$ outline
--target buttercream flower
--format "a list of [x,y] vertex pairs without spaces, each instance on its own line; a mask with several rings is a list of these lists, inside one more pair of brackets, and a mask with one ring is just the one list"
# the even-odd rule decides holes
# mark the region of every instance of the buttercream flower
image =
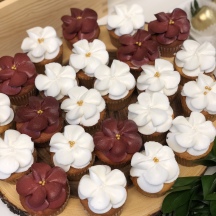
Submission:
[[61,109],[63,109],[66,113],[66,121],[70,124],[80,124],[86,126],[91,126],[96,124],[100,118],[100,112],[102,112],[105,108],[105,102],[98,91],[94,89],[89,90],[82,86],[80,87],[76,86],[78,87],[71,88],[68,93],[69,98],[64,100],[61,105]]
[[145,151],[135,153],[133,157],[132,156],[130,175],[133,177],[137,177],[137,182],[140,188],[145,191],[149,193],[156,193],[160,191],[163,187],[165,183],[170,183],[176,180],[179,174],[179,167],[175,159],[175,156],[171,148],[167,146],[164,146],[157,142],[150,141],[145,143]]
[[12,173],[18,173],[23,172],[29,169],[32,164],[34,160],[32,155],[34,148],[34,143],[30,140],[32,139],[28,135],[22,134],[15,130],[9,130],[11,129],[7,130],[6,130],[4,135],[4,139],[0,138],[0,179],[6,179],[11,176]]
[[127,61],[131,62],[134,66],[139,67],[145,64],[147,64],[151,61],[153,61],[157,58],[159,57],[158,45],[156,41],[151,40],[151,34],[148,32],[144,30],[140,29],[138,29],[138,31],[133,35],[132,36],[128,34],[127,35],[123,35],[119,37],[119,42],[123,45],[119,47],[117,51],[117,58],[122,61],[127,62]]
[[16,188],[17,191],[20,196],[25,197],[25,202],[29,207],[35,211],[42,211],[47,208],[52,209],[61,207],[67,198],[67,177],[65,172],[59,167],[55,167],[51,168],[48,164],[42,163],[34,163],[31,168],[31,174],[24,176],[17,181]]
[[92,159],[92,153],[94,149],[94,145],[92,136],[84,131],[84,130],[81,126],[77,125],[66,125],[63,133],[57,133],[53,135],[50,141],[50,151],[56,153],[53,157],[53,159],[55,166],[58,166],[65,170],[66,172],[72,167],[79,169],[81,169],[85,167],[89,164]]
[[46,96],[50,96],[54,97],[58,100],[62,99],[65,95],[66,96],[70,88],[77,86],[76,75],[74,69],[70,66],[62,66],[58,63],[50,63],[45,65],[45,76],[44,74],[40,74],[36,77],[35,82],[36,88],[40,91],[44,91],[44,95]]
[[196,112],[192,112],[190,116],[191,117],[186,118],[182,116],[179,116],[174,119],[172,123],[172,128],[171,126],[170,131],[167,136],[167,143],[173,150],[174,151],[180,153],[187,152],[191,155],[202,155],[208,150],[209,146],[214,140],[216,133],[215,127],[211,121],[206,121],[205,117],[203,114]]
[[23,41],[21,45],[21,49],[25,52],[26,52],[32,62],[36,63],[40,62],[45,59],[52,59],[56,57],[59,54],[60,50],[60,46],[62,45],[62,41],[58,38],[55,30],[53,27],[48,26],[44,28],[39,27],[35,27],[28,30],[27,31],[28,37],[26,37]]
[[[127,197],[127,192],[125,188],[127,183],[124,174],[120,170],[116,169],[112,170],[109,166],[103,165],[97,165],[89,168],[89,175],[84,175],[81,179],[79,183],[78,190],[79,197],[81,200],[88,199],[88,205],[91,210],[92,211],[98,214],[102,214],[108,212],[112,208],[118,208],[122,206],[125,202]],[[118,196],[115,195],[118,194]]]
[[157,92],[161,92],[168,96],[173,95],[178,90],[178,86],[180,82],[180,74],[176,71],[174,71],[173,64],[166,60],[161,59],[157,59],[155,60],[155,64],[154,66],[150,65],[144,65],[141,67],[143,71],[137,80],[137,88],[141,91],[145,90],[145,91],[150,93]]
[[172,13],[167,13],[161,12],[155,15],[157,19],[158,20],[151,21],[148,25],[148,31],[152,34],[156,34],[156,38],[159,43],[162,44],[170,44],[176,40],[178,40],[182,41],[187,39],[189,35],[190,25],[190,23],[188,19],[187,20],[187,15],[185,11],[179,8],[177,8],[172,11]]
[[32,84],[34,84],[34,82],[36,75],[37,75],[36,70],[34,65],[26,54],[21,53],[17,53],[14,57],[8,56],[4,56],[0,58],[0,92],[1,92],[8,95],[15,95],[19,93],[22,89],[22,87]]
[[101,64],[107,64],[108,62],[109,57],[105,44],[101,41],[97,39],[93,40],[93,42],[89,42],[85,39],[83,39],[73,44],[72,54],[70,56],[70,65],[74,67],[77,71],[81,69],[89,76],[94,77],[94,73],[96,68]]

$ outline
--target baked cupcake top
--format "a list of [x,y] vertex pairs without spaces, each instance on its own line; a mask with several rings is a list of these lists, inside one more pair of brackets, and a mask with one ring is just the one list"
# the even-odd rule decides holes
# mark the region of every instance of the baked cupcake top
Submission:
[[182,153],[187,152],[191,155],[197,156],[200,155],[204,154],[208,149],[210,144],[213,142],[216,135],[216,130],[212,122],[210,121],[206,121],[205,117],[202,113],[196,112],[191,112],[190,117],[179,116],[174,119],[171,126],[170,131],[167,135],[166,143],[172,148],[174,152]]
[[34,163],[31,168],[31,173],[22,177],[17,181],[16,188],[17,191],[20,196],[25,197],[25,203],[27,207],[35,211],[42,211],[46,209],[57,209],[61,207],[65,202],[67,198],[68,194],[67,176],[65,172],[61,168],[57,167],[51,168],[48,164],[42,163]]
[[36,71],[34,64],[31,61],[29,57],[25,54],[21,53],[17,53],[14,57],[8,56],[4,56],[0,58],[0,92],[10,96],[16,95],[20,93],[23,87],[27,86],[28,85],[34,85],[35,78],[37,74]]
[[97,34],[98,29],[99,27],[97,23],[97,19],[98,17],[97,13],[93,10],[89,8],[85,8],[84,10],[81,10],[77,8],[71,8],[71,15],[66,15],[61,18],[61,19],[63,23],[62,25],[63,35],[66,40],[71,40],[75,38],[76,37],[78,37],[78,40],[85,39],[89,41],[93,40]]
[[137,125],[133,121],[129,120],[118,121],[118,120],[112,118],[108,118],[102,122],[101,129],[102,130],[95,133],[93,139],[94,137],[95,150],[101,152],[108,158],[112,161],[115,162],[120,162],[125,159],[129,154],[132,158],[132,156],[135,152],[139,151],[142,145],[142,139],[138,131]]
[[205,111],[206,111],[210,114],[216,114],[216,107],[215,103],[216,99],[216,82],[209,76],[203,74],[199,74],[197,80],[195,81],[191,81],[186,83],[183,87],[181,94],[186,97],[186,103],[188,108],[192,111],[200,112]]
[[185,40],[183,44],[181,50],[179,50],[176,54],[175,59],[175,63],[177,66],[182,68],[182,71],[185,75],[190,76],[196,77],[197,76],[201,73],[209,73],[214,71],[216,64],[216,50],[212,44],[210,42],[206,41],[205,42],[201,44],[196,41],[192,40]]
[[94,73],[96,68],[101,64],[107,64],[109,59],[109,56],[105,45],[102,41],[97,39],[93,40],[93,42],[89,42],[85,39],[78,41],[75,43],[73,45],[72,53],[69,60],[70,65],[74,67],[77,72],[81,69],[85,72],[85,74],[91,77],[94,77]]
[[89,168],[89,175],[84,175],[81,179],[79,183],[78,190],[78,194],[80,199],[88,199],[88,205],[91,211],[97,214],[102,214],[108,212],[112,208],[118,208],[122,206],[125,202],[127,197],[127,192],[125,188],[127,183],[125,176],[120,170],[116,169],[112,170],[109,166],[103,165],[96,165]]
[[150,62],[154,62],[156,58],[160,58],[159,57],[158,45],[157,42],[151,39],[151,34],[148,32],[144,30],[140,29],[138,29],[138,31],[133,35],[132,36],[128,34],[127,35],[123,35],[119,37],[119,41],[121,45],[118,49],[117,52],[117,57],[120,61],[127,62],[133,65],[130,67],[139,67]]
[[179,8],[177,8],[172,11],[172,13],[166,13],[162,12],[155,14],[156,20],[152,21],[148,24],[148,31],[152,34],[156,35],[156,40],[161,44],[167,45],[172,43],[177,40],[182,41],[186,40],[188,38],[190,29],[190,23],[188,19],[187,20],[187,15],[185,11]]
[[52,59],[56,57],[59,53],[60,51],[60,47],[62,44],[62,42],[58,36],[54,28],[50,26],[48,26],[44,28],[39,27],[35,27],[28,30],[27,31],[28,37],[26,37],[23,41],[21,45],[21,49],[28,55],[32,62],[37,63],[42,61],[45,59]]
[[140,75],[137,80],[137,88],[141,91],[145,91],[150,93],[157,92],[161,92],[168,96],[175,94],[177,92],[179,83],[180,83],[180,74],[176,71],[174,71],[173,64],[166,60],[160,59],[156,59],[155,61],[155,65],[144,65],[141,67],[143,71]]
[[179,174],[179,167],[175,159],[175,156],[171,148],[167,146],[164,146],[157,142],[149,141],[144,144],[145,148],[145,151],[135,153],[131,161],[131,165],[132,167],[129,174],[133,177],[137,177],[137,182],[139,187],[144,191],[150,193],[156,193],[160,191],[163,187],[165,183],[170,183],[176,180]]
[[130,70],[129,66],[125,63],[114,59],[112,63],[111,68],[105,65],[100,65],[96,68],[95,72],[95,76],[96,80],[94,84],[94,88],[98,90],[102,96],[107,95],[110,99],[114,100],[118,100],[125,97],[129,92],[129,90],[132,90],[135,86],[135,79],[131,73],[130,74]]
[[10,100],[8,96],[2,93],[0,93],[0,126],[3,126],[8,124],[11,123],[14,117],[14,113],[13,109],[9,106],[12,104],[10,104]]
[[94,89],[89,89],[89,91],[86,87],[82,86],[81,87],[77,86],[72,88],[68,91],[68,94],[69,98],[64,100],[61,105],[61,109],[63,109],[66,113],[66,121],[70,124],[80,124],[84,126],[92,126],[96,124],[100,118],[100,112],[102,112],[105,108],[105,102],[98,91]]
[[143,92],[143,93],[139,94],[137,98],[137,102],[129,105],[128,110],[129,110],[128,115],[128,119],[132,120],[137,124],[138,128],[138,130],[141,134],[148,135],[158,132],[162,133],[168,131],[171,126],[172,122],[172,119],[173,111],[171,107],[167,96],[162,93],[158,92],[152,94]]
[[27,135],[19,133],[18,131],[9,129],[10,130],[6,130],[4,135],[4,139],[0,138],[0,179],[4,180],[5,179],[9,178],[13,173],[19,173],[28,170],[33,163],[34,159],[32,154],[34,150],[34,144],[31,140],[31,139],[32,138]]
[[15,122],[18,123],[22,123],[20,128],[19,126],[18,131],[20,132],[29,135],[33,140],[38,138],[41,134],[43,132],[47,133],[51,133],[55,132],[58,128],[59,127],[60,119],[59,102],[54,98],[49,96],[44,98],[40,98],[35,96],[31,96],[29,99],[29,103],[26,106],[18,107],[15,114]]
[[129,7],[126,6],[128,5],[123,4],[119,4],[114,6],[114,10],[109,16],[108,14],[108,18],[107,22],[108,24],[107,28],[110,30],[114,29],[115,30],[115,34],[119,36],[126,34],[134,34],[138,29],[143,28],[145,23],[145,19],[143,11],[143,9],[140,5],[136,4],[134,4]]
[[77,125],[66,125],[63,133],[57,133],[53,135],[50,141],[50,152],[51,152],[55,153],[53,157],[53,161],[55,165],[61,167],[65,171],[67,172],[70,168],[71,167],[79,169],[86,167],[90,162],[92,159],[92,153],[94,149],[94,145],[92,136],[84,131],[84,130],[81,126]]
[[66,96],[70,88],[77,86],[76,75],[75,71],[74,70],[71,66],[62,66],[61,64],[57,63],[50,63],[45,65],[45,76],[44,74],[40,74],[36,77],[35,81],[35,85],[36,87],[39,91],[43,91],[45,96],[50,96],[54,97],[58,100],[62,99],[65,95]]

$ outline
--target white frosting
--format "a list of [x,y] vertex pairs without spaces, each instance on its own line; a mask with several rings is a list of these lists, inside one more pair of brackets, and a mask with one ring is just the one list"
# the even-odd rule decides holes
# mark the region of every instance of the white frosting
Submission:
[[210,114],[216,114],[216,82],[209,76],[203,74],[199,74],[197,80],[188,82],[183,86],[183,87],[181,95],[186,96],[186,103],[188,107],[191,111],[198,111],[196,112],[206,111]]
[[111,67],[111,68],[105,65],[100,65],[96,68],[95,73],[96,80],[94,84],[94,88],[98,90],[101,94],[103,96],[108,94],[109,99],[118,100],[124,98],[129,92],[129,90],[133,89],[135,86],[135,79],[131,73],[130,74],[130,69],[128,65],[125,63],[117,60],[113,60]]
[[179,167],[175,159],[175,156],[171,148],[167,146],[164,146],[157,142],[150,141],[145,143],[145,151],[135,153],[132,158],[131,163],[132,167],[129,174],[133,177],[137,177],[137,182],[140,188],[144,191],[150,193],[156,193],[160,191],[163,187],[164,183],[168,183],[172,182],[176,180],[179,174]]
[[187,152],[191,155],[197,156],[200,155],[204,154],[208,149],[210,144],[213,142],[216,135],[216,130],[212,122],[210,121],[206,121],[205,116],[202,114],[198,112],[192,112],[190,116],[186,118],[182,116],[179,116],[174,119],[172,123],[172,128],[171,126],[170,131],[167,136],[167,143],[173,150],[174,151],[180,153]]
[[32,62],[36,63],[40,62],[45,59],[52,59],[56,57],[59,53],[62,42],[57,36],[57,34],[54,28],[49,26],[48,26],[44,28],[39,27],[35,27],[28,30],[27,31],[28,37],[26,37],[23,41],[21,45],[21,49],[28,55]]
[[145,19],[143,9],[140,5],[136,4],[131,5],[133,6],[128,7],[127,5],[123,4],[119,4],[114,6],[114,12],[109,15],[108,16],[108,21],[107,19],[108,24],[107,28],[110,29],[108,30],[115,29],[115,34],[119,36],[126,34],[134,34],[138,29],[143,28],[143,27],[145,23]]
[[89,42],[85,39],[83,39],[73,44],[72,54],[70,56],[69,62],[71,66],[73,66],[75,69],[77,71],[81,69],[85,72],[85,74],[91,77],[94,77],[94,73],[96,68],[101,64],[107,64],[109,59],[109,56],[107,50],[106,52],[106,47],[104,43],[100,40],[96,39],[92,42]]
[[216,62],[216,51],[214,47],[211,43],[207,41],[201,44],[200,45],[197,41],[191,40],[187,40],[183,42],[182,50],[178,51],[176,54],[175,62],[177,66],[182,68],[182,71],[185,75],[190,76],[197,76],[201,73],[206,73],[213,72],[215,68]]
[[57,63],[50,63],[45,65],[45,76],[44,74],[40,74],[36,77],[35,82],[36,88],[40,91],[44,91],[45,96],[50,96],[54,97],[58,100],[62,99],[62,98],[68,94],[69,89],[70,89],[75,86],[77,86],[76,75],[75,71],[74,70],[71,66],[61,66],[61,64]]
[[64,127],[64,132],[62,133],[59,132],[53,135],[50,141],[50,152],[54,152],[55,153],[53,159],[55,166],[59,166],[67,172],[70,168],[71,167],[79,169],[86,167],[90,162],[92,159],[92,153],[94,149],[94,145],[92,136],[84,131],[84,130],[81,126],[77,125],[68,125]]
[[180,83],[180,74],[176,71],[174,71],[173,64],[166,60],[160,59],[156,59],[155,61],[155,65],[144,65],[140,67],[144,70],[143,71],[140,75],[137,80],[137,88],[141,91],[145,91],[150,93],[157,92],[161,92],[168,96],[175,94],[177,92],[179,83]]
[[89,168],[89,175],[84,175],[81,179],[79,183],[78,190],[78,194],[80,199],[88,199],[88,205],[91,210],[92,211],[97,214],[102,214],[108,212],[112,208],[118,208],[122,206],[125,202],[127,197],[127,192],[125,188],[127,182],[123,172],[117,169],[111,170],[110,166],[104,165],[96,165]]
[[128,119],[132,120],[136,123],[138,127],[138,131],[142,134],[147,135],[153,134],[154,132],[158,132],[162,133],[168,131],[171,126],[172,122],[172,119],[173,111],[171,107],[167,96],[162,93],[158,92],[150,94],[151,93],[145,93],[145,92],[138,95],[138,100],[135,104],[130,104],[128,108],[129,112],[128,113]]
[[69,98],[64,100],[61,105],[61,109],[63,109],[66,113],[66,121],[70,124],[80,124],[86,126],[92,126],[96,124],[100,118],[100,112],[102,112],[105,108],[105,102],[98,91],[94,89],[89,90],[83,86],[79,87],[78,86],[70,89],[68,93],[69,97]]
[[10,100],[8,96],[2,93],[0,93],[0,126],[3,126],[8,124],[13,121],[14,116],[14,112],[12,108],[10,106]]
[[14,130],[6,130],[4,136],[4,141],[1,137],[0,140],[0,179],[6,179],[11,176],[12,173],[19,173],[28,170],[33,163],[34,159],[32,154],[34,150],[34,144],[31,140],[31,139],[32,138],[25,134],[20,134],[18,131]]

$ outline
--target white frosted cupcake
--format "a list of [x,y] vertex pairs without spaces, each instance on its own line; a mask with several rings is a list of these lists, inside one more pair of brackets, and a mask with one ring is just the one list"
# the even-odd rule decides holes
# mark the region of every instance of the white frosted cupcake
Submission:
[[131,178],[133,183],[139,192],[140,192],[146,196],[153,197],[158,197],[164,195],[172,186],[179,175],[179,167],[175,159],[175,156],[171,148],[167,146],[163,146],[157,142],[150,141],[145,143],[145,151],[135,153],[131,161],[131,165],[132,167],[130,171]]
[[211,150],[213,146],[214,139],[216,135],[216,129],[211,121],[206,121],[205,116],[198,112],[192,112],[190,117],[179,116],[174,119],[172,123],[172,128],[171,126],[170,131],[167,135],[167,143],[173,150],[176,156],[177,161],[181,164],[187,166],[194,166],[194,160],[202,158],[206,156]]

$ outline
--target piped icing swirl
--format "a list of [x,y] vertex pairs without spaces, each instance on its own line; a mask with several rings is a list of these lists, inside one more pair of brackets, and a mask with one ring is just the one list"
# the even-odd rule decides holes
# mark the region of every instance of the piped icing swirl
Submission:
[[152,34],[156,35],[156,39],[160,44],[164,44],[165,45],[170,44],[177,40],[182,41],[186,40],[188,38],[190,29],[190,23],[188,19],[187,20],[187,15],[185,11],[179,8],[177,8],[172,11],[172,13],[166,13],[162,12],[155,14],[156,19],[158,20],[151,21],[148,25],[148,31]]
[[196,41],[192,40],[185,40],[181,49],[181,50],[176,53],[175,62],[177,66],[182,68],[182,71],[185,75],[190,76],[197,76],[201,73],[209,73],[214,71],[216,64],[216,50],[213,45],[209,42],[207,41],[201,44]]
[[94,84],[94,88],[98,90],[102,96],[107,95],[108,95],[109,98],[114,100],[118,100],[125,97],[129,92],[129,90],[132,90],[135,86],[135,79],[131,73],[130,74],[130,69],[128,65],[125,63],[117,60],[113,60],[111,67],[111,68],[105,65],[100,65],[96,68],[95,72],[95,76],[96,80]]
[[92,153],[94,149],[94,144],[92,136],[84,131],[84,130],[81,126],[77,125],[66,125],[63,133],[57,133],[53,135],[50,141],[50,152],[54,152],[53,161],[55,165],[60,167],[66,172],[72,167],[79,169],[86,167],[90,162],[92,159]]
[[175,94],[177,92],[179,83],[180,83],[180,74],[176,71],[174,71],[173,64],[166,60],[160,59],[156,59],[155,61],[155,65],[144,65],[141,67],[143,71],[140,75],[137,80],[137,88],[141,91],[145,91],[150,93],[157,92],[161,92],[168,96]]
[[78,87],[71,88],[68,93],[69,98],[64,100],[61,105],[61,109],[63,109],[66,113],[66,121],[70,124],[80,124],[84,126],[92,126],[96,124],[100,118],[100,112],[102,112],[105,108],[105,102],[98,91],[96,89],[92,89],[88,90],[86,87],[82,86],[81,87],[77,86]]
[[48,26],[44,28],[39,27],[35,27],[28,30],[27,31],[28,37],[26,37],[23,41],[21,45],[21,49],[28,55],[32,62],[37,63],[42,61],[45,59],[52,59],[56,57],[59,53],[60,51],[60,47],[62,44],[62,42],[58,36],[54,28],[50,26]]
[[44,74],[40,74],[36,77],[35,81],[35,85],[36,87],[39,91],[43,91],[45,96],[50,96],[54,97],[58,100],[62,99],[65,95],[66,96],[70,88],[77,86],[76,75],[75,71],[74,70],[71,66],[62,66],[58,63],[50,63],[45,65],[45,76]]
[[6,179],[12,175],[10,174],[23,172],[27,170],[28,170],[33,163],[34,159],[32,154],[34,150],[34,144],[31,140],[31,139],[32,138],[27,135],[19,133],[18,131],[9,129],[10,130],[6,130],[4,135],[4,139],[0,138],[0,179]]
[[0,58],[0,92],[10,96],[16,95],[20,93],[23,87],[30,85],[34,85],[35,78],[37,74],[36,71],[34,64],[32,63],[30,59],[26,54],[22,53],[16,53],[14,57],[8,56],[4,56]]
[[216,83],[211,77],[204,74],[199,74],[197,80],[195,81],[191,81],[186,83],[183,87],[181,94],[186,97],[186,103],[188,108],[192,111],[200,112],[205,111],[206,111],[210,114],[216,114]]
[[57,209],[61,207],[66,202],[68,195],[67,175],[60,167],[51,167],[47,164],[43,163],[34,163],[31,168],[31,174],[24,176],[18,180],[16,185],[16,189],[19,195],[25,198],[25,205],[34,211],[39,212],[48,209]]
[[128,110],[129,110],[128,115],[128,119],[132,120],[137,124],[138,128],[138,130],[141,134],[148,135],[158,132],[162,133],[168,131],[171,126],[172,122],[172,119],[173,111],[171,107],[168,99],[167,96],[162,93],[158,92],[152,94],[143,92],[144,93],[139,94],[137,98],[137,102],[129,105]]
[[82,200],[84,199],[88,199],[88,205],[91,211],[97,214],[102,214],[108,212],[112,208],[118,208],[122,206],[125,202],[127,197],[127,192],[125,188],[127,183],[124,174],[120,170],[116,169],[112,170],[109,166],[103,165],[96,165],[89,168],[89,175],[84,175],[79,182],[78,191],[79,198]]
[[107,22],[108,24],[107,28],[110,30],[114,29],[115,30],[115,34],[119,36],[126,34],[134,34],[138,29],[143,28],[143,27],[145,23],[145,19],[143,11],[143,9],[140,5],[136,4],[134,4],[129,7],[126,6],[128,5],[123,4],[119,4],[114,6],[114,11],[109,16],[108,14],[108,18]]
[[109,59],[109,56],[105,45],[102,41],[97,39],[93,40],[93,42],[89,42],[85,39],[83,39],[73,44],[72,54],[70,56],[69,62],[71,66],[73,66],[75,69],[77,71],[81,69],[85,72],[85,74],[91,77],[94,77],[94,73],[96,68],[101,64],[107,64]]
[[167,139],[166,140],[168,145],[172,148],[174,152],[183,153],[183,152],[187,152],[191,155],[197,156],[200,155],[204,154],[208,149],[210,145],[214,140],[216,134],[216,130],[212,122],[210,121],[206,121],[205,117],[202,113],[196,112],[191,112],[190,117],[187,117],[179,116],[174,119],[171,126],[170,131],[167,135]]
[[163,187],[165,183],[170,183],[176,180],[179,174],[179,167],[175,159],[175,156],[171,148],[167,146],[164,146],[157,142],[150,141],[145,143],[145,151],[135,153],[131,161],[131,165],[132,167],[129,174],[133,177],[137,177],[137,182],[140,188],[144,191],[150,193],[156,193],[160,191]]

